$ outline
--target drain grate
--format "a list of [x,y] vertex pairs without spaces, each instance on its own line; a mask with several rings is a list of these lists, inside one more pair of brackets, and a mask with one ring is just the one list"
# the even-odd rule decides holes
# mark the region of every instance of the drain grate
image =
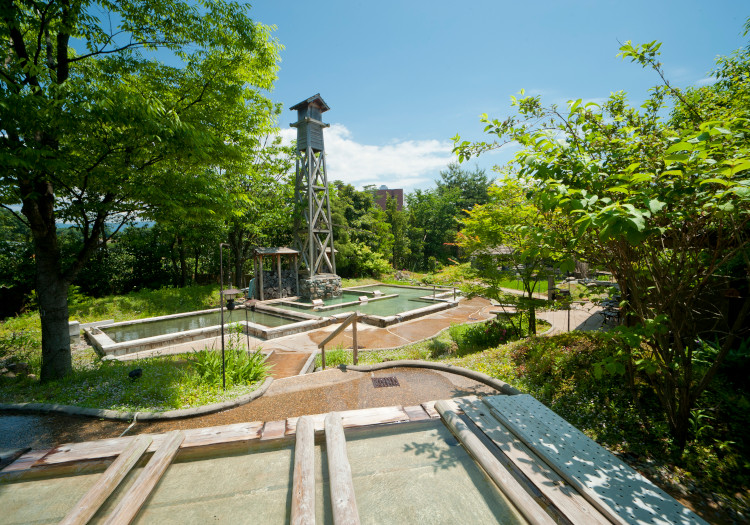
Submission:
[[399,387],[400,385],[398,379],[394,376],[389,376],[385,377],[371,377],[374,388],[391,387]]

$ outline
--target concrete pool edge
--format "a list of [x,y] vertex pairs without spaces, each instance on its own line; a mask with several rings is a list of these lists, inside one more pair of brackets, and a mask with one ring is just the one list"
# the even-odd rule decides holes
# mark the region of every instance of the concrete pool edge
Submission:
[[[101,357],[115,357],[134,353],[162,348],[178,344],[212,338],[221,334],[221,325],[206,327],[138,339],[118,343],[114,341],[97,327],[84,330],[84,337]],[[234,321],[230,324],[224,324],[225,333],[231,325],[241,325],[244,334],[262,338],[268,340],[324,327],[333,322],[330,318],[310,318],[306,317],[296,322],[276,327],[270,327],[242,320]]]
[[[83,329],[84,337],[100,356],[107,358],[115,358],[134,353],[149,351],[212,338],[221,334],[221,324],[118,342],[114,340],[106,333],[107,329],[136,325],[182,318],[200,314],[216,313],[221,310],[215,308],[133,320],[116,322],[101,326],[88,326]],[[256,303],[250,308],[260,313],[293,321],[279,326],[269,326],[239,319],[237,321],[225,322],[224,327],[240,324],[245,334],[267,340],[306,332],[341,322],[348,317],[350,313],[335,313],[324,315],[339,309],[341,305],[322,311],[312,310],[318,314],[290,310],[276,306],[286,303],[289,298],[283,298]],[[350,293],[376,294],[378,286],[387,286],[394,288],[417,289],[428,293],[414,300],[432,304],[387,316],[364,314],[361,319],[363,323],[382,328],[428,315],[457,306],[461,299],[455,295],[455,290],[433,287],[431,297],[429,288],[412,286],[376,284],[350,288],[344,290]],[[393,293],[371,298],[366,302],[373,302],[396,297]],[[242,310],[246,306],[239,306],[237,310]]]

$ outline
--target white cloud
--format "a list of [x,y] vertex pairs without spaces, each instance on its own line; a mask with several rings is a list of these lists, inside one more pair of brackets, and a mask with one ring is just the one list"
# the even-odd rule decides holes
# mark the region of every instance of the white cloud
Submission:
[[704,77],[695,82],[696,87],[701,87],[708,86],[712,85],[718,81],[718,79],[714,77]]
[[[425,140],[410,140],[396,141],[382,146],[363,144],[355,141],[350,131],[343,124],[333,124],[324,131],[324,137],[329,181],[340,180],[360,188],[366,184],[385,185],[391,188],[403,188],[408,190],[418,187],[428,186],[438,177],[438,173],[456,159],[452,154],[452,145],[451,141]],[[286,144],[296,138],[296,129],[282,129],[281,134]]]

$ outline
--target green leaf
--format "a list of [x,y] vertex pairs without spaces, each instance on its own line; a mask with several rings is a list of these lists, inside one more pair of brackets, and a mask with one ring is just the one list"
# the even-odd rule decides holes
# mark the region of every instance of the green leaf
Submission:
[[626,185],[618,185],[620,186],[615,186],[607,189],[608,192],[619,193],[621,193],[626,195],[630,195],[632,193],[628,186]]
[[705,179],[698,184],[702,185],[712,183],[714,183],[722,185],[726,187],[733,186],[735,183],[732,182],[724,179],[712,178],[708,179]]
[[655,214],[662,210],[666,205],[666,203],[662,202],[657,199],[651,199],[648,203],[648,207],[652,214]]
[[679,162],[684,163],[689,160],[691,155],[689,154],[671,154],[673,155],[669,155],[664,158],[665,162]]

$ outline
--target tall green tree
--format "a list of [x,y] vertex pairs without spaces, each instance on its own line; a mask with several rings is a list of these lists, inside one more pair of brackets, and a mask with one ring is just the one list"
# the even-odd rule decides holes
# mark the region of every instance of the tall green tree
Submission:
[[386,215],[393,241],[392,246],[391,264],[394,269],[404,269],[408,263],[410,253],[408,234],[408,213],[404,210],[398,210],[398,204],[396,200],[389,195],[386,200]]
[[[503,120],[482,117],[494,142],[468,143],[457,138],[456,152],[464,159],[515,140],[524,148],[517,158],[519,174],[537,182],[536,203],[544,210],[557,210],[568,217],[571,235],[558,241],[576,258],[609,268],[620,285],[628,329],[623,331],[630,346],[619,357],[625,366],[613,370],[640,370],[646,374],[663,407],[676,444],[683,448],[689,436],[691,411],[739,337],[747,337],[747,320],[750,309],[750,133],[747,90],[750,53],[747,49],[719,62],[719,83],[703,93],[678,90],[667,82],[653,89],[649,98],[639,107],[629,107],[624,93],[613,94],[603,107],[572,100],[566,110],[543,106],[538,97],[513,98],[519,115]],[[655,69],[662,77],[658,42],[635,47],[628,42],[621,49],[621,56]],[[719,339],[719,347],[712,359],[706,359],[704,338]],[[731,316],[724,308],[731,297],[740,297],[740,304]],[[674,114],[666,122],[661,116],[664,105],[671,102]]]
[[[68,333],[67,288],[91,254],[118,227],[105,228],[108,222],[124,224],[145,211],[156,209],[176,195],[168,191],[186,178],[203,180],[200,171],[240,157],[248,135],[266,118],[268,104],[260,90],[270,88],[276,75],[278,47],[266,28],[248,18],[248,7],[217,0],[203,0],[199,4],[164,0],[138,1],[0,0],[0,39],[3,43],[0,72],[0,202],[30,228],[34,242],[37,290],[42,327],[42,381],[63,377],[72,369]],[[83,237],[81,248],[68,266],[62,264],[56,226],[62,221],[77,225]],[[152,52],[159,50],[169,55],[176,67],[160,62]],[[209,194],[216,189],[206,183],[201,189]],[[20,213],[10,205],[21,204]]]
[[252,251],[258,246],[274,246],[291,244],[293,223],[292,206],[294,187],[294,160],[295,152],[293,146],[282,146],[280,137],[269,133],[258,139],[257,143],[247,156],[247,162],[238,178],[238,184],[235,190],[239,192],[242,198],[237,208],[237,212],[231,216],[228,222],[228,238],[233,254],[233,258],[235,286],[240,288],[246,285],[242,278],[246,261],[252,257]]
[[[504,303],[511,303],[528,312],[528,334],[536,333],[535,301],[534,296],[539,281],[546,278],[548,268],[555,262],[560,262],[554,239],[549,232],[555,229],[561,218],[552,210],[541,212],[527,196],[531,190],[514,179],[508,178],[489,189],[489,203],[474,206],[462,222],[463,228],[457,235],[457,244],[475,259],[475,273],[469,281],[478,282],[482,294]],[[522,281],[524,295],[523,300],[503,291],[503,283],[518,278]]]
[[461,190],[457,187],[447,187],[440,190],[434,189],[423,190],[418,189],[408,194],[406,198],[409,214],[409,227],[410,247],[412,262],[412,269],[423,269],[434,271],[438,263],[442,264],[446,262],[451,255],[455,255],[453,246],[458,228],[458,222],[457,217],[460,211],[458,204],[461,198]]
[[460,164],[456,163],[450,163],[446,169],[440,172],[440,177],[436,182],[436,189],[439,194],[447,194],[453,190],[457,189],[458,193],[455,202],[456,206],[460,212],[461,216],[465,216],[466,211],[470,210],[476,205],[486,204],[490,200],[489,191],[493,181],[487,175],[484,169],[477,167],[472,171],[462,168]]

